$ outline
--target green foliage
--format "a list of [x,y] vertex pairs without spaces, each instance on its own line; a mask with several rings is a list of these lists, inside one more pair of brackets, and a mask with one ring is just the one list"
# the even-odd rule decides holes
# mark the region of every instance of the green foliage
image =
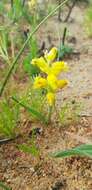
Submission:
[[91,5],[92,4],[92,0],[85,0],[87,3]]
[[28,97],[28,101],[30,101],[30,103],[31,107],[32,107],[39,112],[43,114],[41,115],[45,115],[45,111],[44,113],[45,109],[45,98],[44,97],[45,91],[39,89],[39,91],[38,89],[35,93],[35,90],[31,90],[31,92],[29,92]]
[[36,157],[37,156],[39,155],[39,152],[35,145],[35,143],[34,145],[33,142],[31,147],[25,144],[23,144],[18,146],[19,150],[20,150],[26,153],[31,154],[31,155]]
[[63,45],[61,44],[59,48],[59,50],[58,55],[59,59],[63,59],[64,57],[69,55],[73,53],[73,48],[68,46],[69,45]]
[[75,123],[79,121],[80,117],[79,117],[82,105],[80,105],[82,104],[75,101],[66,101],[68,102],[64,102],[61,108],[59,113],[60,121],[64,126],[69,125],[67,124]]
[[0,186],[2,190],[11,190],[13,189],[8,187],[2,182],[0,182]]
[[40,152],[39,151],[35,144],[35,129],[32,129],[32,133],[30,142],[29,143],[31,144],[24,144],[18,145],[18,149],[26,153],[30,154],[35,157],[38,157]]
[[[23,16],[27,22],[33,26],[34,22],[34,18],[30,13],[28,9],[29,8],[25,6],[23,10]],[[36,18],[35,19],[36,21]]]
[[22,1],[20,0],[15,1],[13,2],[13,6],[8,13],[8,15],[10,18],[11,19],[15,22],[16,21],[22,16],[23,12],[23,8]]
[[4,9],[4,3],[2,2],[0,2],[0,13],[3,13]]
[[[28,101],[29,102],[27,99],[28,98],[24,98],[23,100],[23,97],[21,101],[20,102],[17,98],[13,97],[12,98],[13,100],[18,103],[18,105],[22,106],[23,107],[30,113],[31,113],[31,115],[42,122],[42,123],[47,124],[47,118],[46,120],[45,116],[43,112],[38,110],[40,108],[41,110],[42,106],[42,102],[40,100],[39,102],[39,107],[38,105],[38,101],[39,99],[36,97],[35,99],[35,96],[31,95],[32,96],[29,96],[31,101],[29,105]],[[37,102],[36,99],[36,98],[37,98]]]
[[0,133],[7,137],[14,137],[16,134],[16,132],[15,132],[19,118],[19,106],[16,104],[12,106],[10,106],[8,102],[4,100],[5,101],[1,101],[0,104]]
[[86,11],[84,21],[85,28],[87,33],[89,37],[92,37],[92,4]]
[[23,63],[23,67],[26,73],[28,73],[30,77],[34,77],[34,76],[39,74],[40,70],[35,66],[32,65],[31,62],[33,58],[37,57],[38,50],[37,41],[35,38],[32,38],[29,43],[30,52],[26,58],[24,59]]
[[39,70],[35,65],[34,67],[31,63],[32,58],[31,60],[31,54],[30,54],[24,59],[23,63],[23,67],[25,72],[28,73],[29,77],[33,77],[39,74]]
[[53,157],[58,158],[62,158],[72,156],[78,156],[76,155],[81,156],[86,156],[92,158],[92,145],[87,144],[89,145],[85,144],[80,146],[79,146],[69,150],[61,151],[57,152],[52,154]]
[[2,31],[1,29],[0,34],[0,56],[3,60],[9,64],[10,63],[8,49],[8,36],[9,38],[7,31]]
[[55,4],[49,3],[47,7],[47,12],[49,15],[50,11],[51,13],[54,8],[55,8]]

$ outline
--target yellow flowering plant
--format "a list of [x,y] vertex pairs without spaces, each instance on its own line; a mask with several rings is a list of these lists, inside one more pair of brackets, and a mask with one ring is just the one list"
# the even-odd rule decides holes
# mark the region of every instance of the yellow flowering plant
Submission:
[[45,98],[46,98],[50,109],[49,118],[50,119],[52,107],[54,107],[56,99],[56,94],[59,90],[64,88],[68,83],[68,80],[66,79],[61,79],[63,80],[58,79],[59,76],[61,72],[67,72],[69,68],[68,67],[67,63],[63,61],[57,61],[57,59],[58,51],[56,47],[53,47],[49,52],[45,52],[43,57],[37,58],[32,59],[32,60],[31,64],[36,66],[40,69],[41,73],[40,75],[35,77],[34,80],[33,85],[33,89],[37,90],[38,89],[45,89],[46,93],[45,94]]

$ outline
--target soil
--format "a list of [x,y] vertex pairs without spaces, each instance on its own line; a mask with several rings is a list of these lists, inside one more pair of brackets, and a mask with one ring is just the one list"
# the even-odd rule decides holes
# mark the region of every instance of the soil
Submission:
[[[68,78],[70,82],[69,87],[65,89],[62,93],[62,95],[60,91],[57,97],[59,102],[63,100],[72,99],[81,102],[84,106],[81,114],[85,114],[85,117],[82,116],[80,120],[77,124],[72,124],[65,127],[56,122],[52,122],[52,125],[48,126],[48,127],[40,125],[39,123],[28,122],[25,128],[26,137],[32,128],[37,127],[41,128],[42,130],[41,134],[38,134],[35,139],[36,146],[39,148],[40,154],[38,157],[35,157],[30,154],[27,154],[18,150],[17,145],[24,143],[31,140],[31,137],[26,139],[21,137],[12,142],[0,146],[0,180],[6,184],[14,190],[92,190],[92,159],[78,156],[69,158],[61,159],[53,159],[49,154],[58,150],[63,150],[68,149],[74,147],[83,143],[92,143],[92,88],[91,90],[92,82],[92,39],[89,39],[86,35],[83,24],[83,17],[85,13],[85,9],[82,7],[75,7],[72,13],[71,18],[71,22],[68,23],[69,34],[67,38],[67,43],[73,42],[71,44],[79,54],[77,55],[73,55],[69,58],[65,58],[71,68],[68,74],[62,75]],[[41,27],[38,33],[38,38],[40,43],[45,40],[46,44],[50,45],[47,39],[48,35],[51,36],[51,43],[57,45],[59,41],[59,36],[62,32],[62,23],[58,23],[56,16],[49,20],[45,27]],[[77,39],[72,41],[73,38]]]

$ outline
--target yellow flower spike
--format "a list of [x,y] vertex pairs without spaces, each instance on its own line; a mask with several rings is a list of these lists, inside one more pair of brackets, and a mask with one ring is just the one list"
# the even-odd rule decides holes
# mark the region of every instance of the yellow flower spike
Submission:
[[56,77],[57,76],[50,74],[52,75],[48,75],[47,79],[48,85],[52,90],[56,91],[58,87],[57,85],[57,81],[58,81]]
[[47,61],[47,62],[51,62],[54,61],[57,55],[58,51],[56,47],[54,47],[49,51],[51,52],[47,52],[45,53],[45,57]]
[[35,89],[44,88],[47,86],[47,80],[42,77],[38,76],[39,77],[35,77],[33,88]]
[[69,81],[65,79],[61,79],[63,80],[58,80],[57,83],[58,88],[62,89],[63,88],[67,85],[68,85]]
[[51,106],[53,106],[55,102],[55,94],[51,92],[48,92],[46,97],[47,97],[48,104]]
[[60,61],[56,62],[54,62],[50,70],[50,73],[56,76],[58,75],[63,71],[68,71],[69,69],[69,68],[66,62]]
[[58,80],[58,78],[57,78],[60,73],[64,71],[68,71],[69,68],[66,62],[62,61],[57,61],[53,63],[53,61],[56,57],[57,53],[57,50],[54,46],[49,53],[46,53],[44,57],[36,58],[32,60],[31,64],[35,65],[43,72],[47,74],[46,77],[47,78],[40,77],[40,76],[35,78],[34,81],[33,88],[35,89],[44,88],[48,90],[49,91],[46,96],[49,106],[50,106],[54,105],[55,101],[55,94],[58,90],[63,88],[68,84],[68,80],[64,79],[62,80]]
[[43,57],[39,57],[41,58],[36,58],[32,60],[31,64],[34,65],[36,65],[41,71],[46,73],[47,75],[49,71],[49,67],[47,63]]

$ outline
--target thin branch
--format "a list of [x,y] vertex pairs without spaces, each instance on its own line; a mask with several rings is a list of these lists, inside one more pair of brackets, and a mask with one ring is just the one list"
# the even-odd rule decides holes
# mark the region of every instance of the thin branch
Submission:
[[68,14],[65,19],[64,22],[68,22],[69,19],[72,11],[76,3],[76,0],[74,0],[71,7],[70,8]]
[[14,141],[20,137],[22,136],[20,134],[18,135],[17,136],[13,138],[11,137],[12,138],[0,139],[0,145],[6,144]]
[[69,0],[64,0],[63,3],[62,3],[56,7],[53,11],[50,11],[52,12],[48,14],[37,26],[29,35],[27,39],[24,43],[22,47],[16,57],[12,64],[12,65],[6,76],[4,81],[1,87],[0,91],[0,95],[1,97],[3,93],[6,85],[13,71],[18,60],[22,54],[25,48],[29,41],[32,37],[38,30],[42,24],[46,22],[48,18],[50,18],[59,8],[64,6]]

